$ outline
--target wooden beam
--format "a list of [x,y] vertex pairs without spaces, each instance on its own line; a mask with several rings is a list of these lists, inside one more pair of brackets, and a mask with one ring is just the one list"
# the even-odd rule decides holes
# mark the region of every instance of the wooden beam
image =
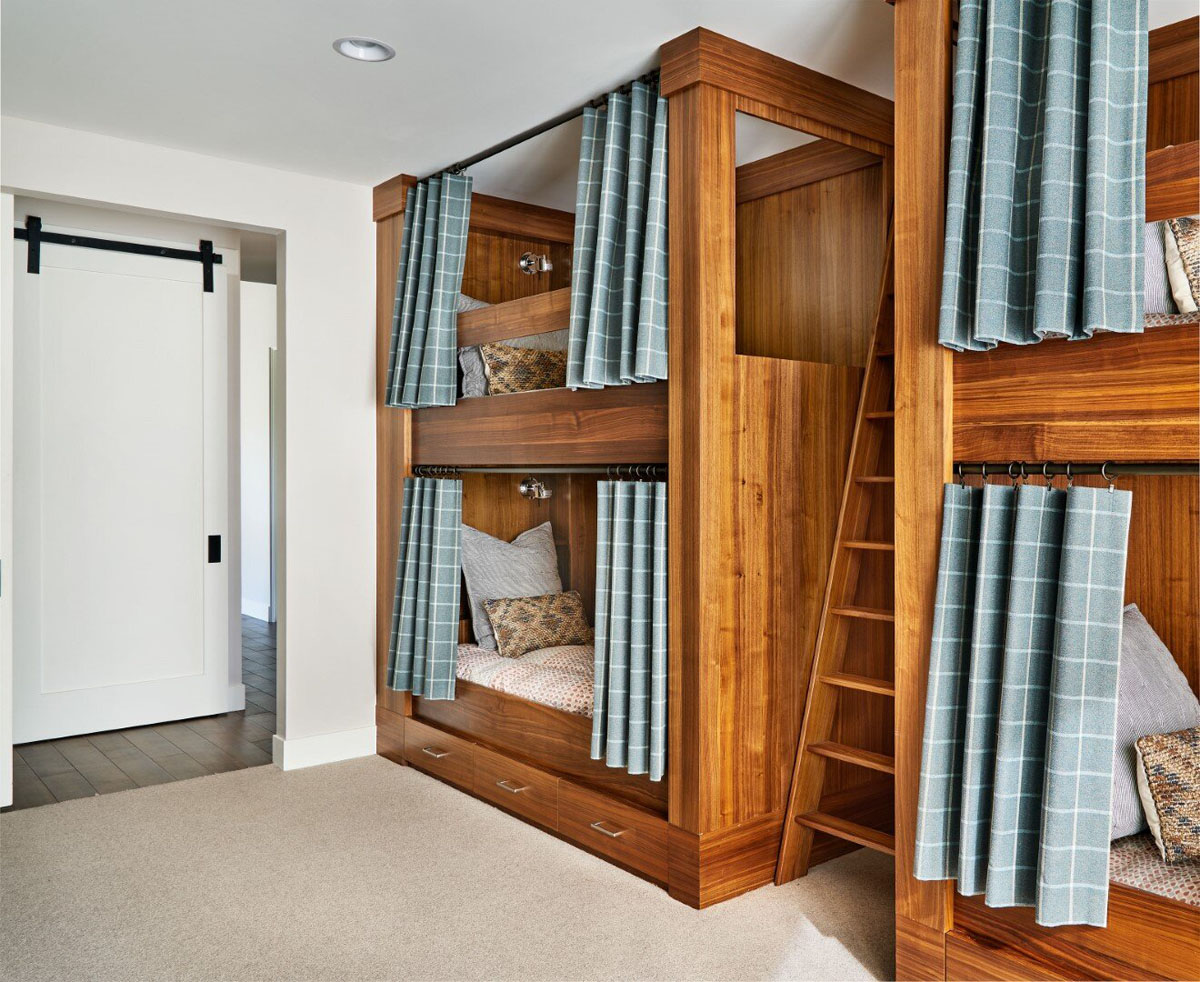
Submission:
[[818,140],[777,154],[744,164],[737,168],[737,204],[764,197],[882,163],[882,157],[832,140]]
[[914,880],[913,865],[925,696],[938,560],[942,486],[951,473],[951,358],[937,342],[943,247],[946,149],[948,141],[951,52],[951,0],[905,0],[895,6],[896,176],[895,203],[895,467],[896,851],[897,979],[944,978],[944,936],[951,923],[946,884]]
[[1197,72],[1197,66],[1200,61],[1200,17],[1193,17],[1149,31],[1149,83],[1152,84],[1180,76]]
[[457,322],[458,346],[476,345],[512,338],[541,334],[567,328],[569,323],[571,289],[567,287],[488,307],[459,313]]
[[381,183],[373,188],[373,221],[379,222],[403,212],[405,203],[405,197],[408,189],[415,186],[417,179],[409,175],[400,174]]
[[703,82],[749,100],[792,113],[805,122],[800,128],[819,136],[857,135],[887,146],[893,143],[893,112],[892,101],[703,28],[697,28],[661,46],[661,91],[666,96]]
[[1200,209],[1200,142],[1193,141],[1149,151],[1146,156],[1146,218],[1148,222],[1194,214]]

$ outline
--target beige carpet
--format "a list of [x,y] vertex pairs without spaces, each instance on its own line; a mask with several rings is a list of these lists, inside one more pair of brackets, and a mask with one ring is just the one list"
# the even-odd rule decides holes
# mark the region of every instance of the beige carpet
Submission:
[[287,773],[268,766],[9,813],[0,818],[0,953],[4,979],[289,979],[851,979],[887,977],[892,970],[891,862],[865,850],[825,865],[785,888],[767,887],[700,913],[675,903],[665,892],[408,768],[369,758]]

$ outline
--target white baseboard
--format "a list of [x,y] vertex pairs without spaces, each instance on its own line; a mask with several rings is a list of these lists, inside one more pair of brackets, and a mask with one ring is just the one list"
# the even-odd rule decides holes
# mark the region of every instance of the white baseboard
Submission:
[[271,621],[271,612],[269,603],[253,600],[243,597],[241,603],[241,612],[243,615],[253,617],[260,620]]
[[356,729],[286,740],[276,734],[273,739],[273,762],[283,770],[291,770],[376,754],[376,727],[372,725]]

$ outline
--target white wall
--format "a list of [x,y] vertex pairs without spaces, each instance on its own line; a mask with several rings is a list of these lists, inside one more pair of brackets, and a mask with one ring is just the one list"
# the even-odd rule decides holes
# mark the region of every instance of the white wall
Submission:
[[[285,391],[280,460],[282,506],[277,513],[281,534],[278,552],[280,734],[275,757],[284,767],[374,751],[374,576],[375,560],[374,313],[373,308],[374,244],[370,188],[7,117],[0,122],[0,179],[5,191],[78,200],[282,233],[280,267],[280,381]],[[0,234],[0,262],[12,264],[12,233]]]
[[240,351],[241,565],[241,613],[264,620],[270,620],[271,589],[270,350],[276,347],[276,285],[243,281],[241,285]]

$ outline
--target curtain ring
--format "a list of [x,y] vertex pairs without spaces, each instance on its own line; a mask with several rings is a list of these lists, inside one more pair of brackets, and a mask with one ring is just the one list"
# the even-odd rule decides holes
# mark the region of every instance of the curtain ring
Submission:
[[1018,465],[1018,461],[1010,461],[1007,471],[1011,483],[1015,487],[1018,483],[1016,471]]
[[1068,488],[1073,487],[1074,478],[1071,469],[1071,463],[1068,461],[1065,466],[1065,471],[1067,478],[1067,484]]
[[955,468],[960,486],[964,488],[966,487],[966,478],[963,465],[960,461]]
[[988,477],[986,462],[981,462],[980,467],[980,472],[983,484],[987,485]]
[[1108,469],[1112,462],[1110,461],[1105,461],[1101,466],[1101,475],[1108,483],[1108,489],[1109,493],[1113,493],[1115,490],[1115,475],[1111,475],[1108,473]]
[[1043,478],[1046,480],[1048,486],[1052,486],[1053,480],[1053,476],[1048,472],[1051,465],[1049,461],[1043,461],[1041,470]]

